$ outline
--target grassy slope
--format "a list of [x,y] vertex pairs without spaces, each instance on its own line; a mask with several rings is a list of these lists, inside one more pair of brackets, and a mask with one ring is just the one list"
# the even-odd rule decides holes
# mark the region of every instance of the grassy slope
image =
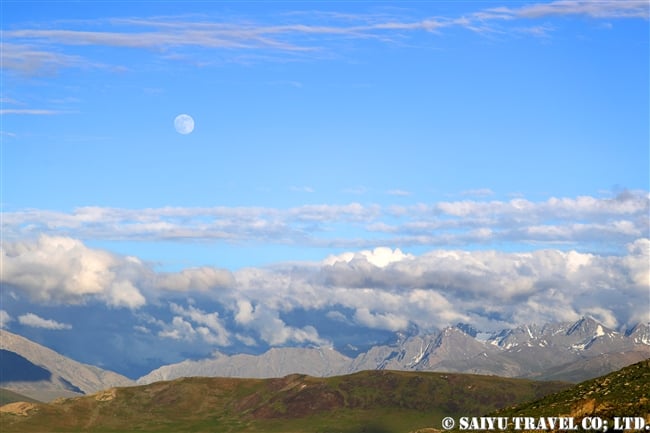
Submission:
[[537,417],[548,416],[571,416],[579,420],[586,416],[596,416],[609,420],[609,426],[613,425],[612,417],[637,416],[644,417],[650,424],[650,358],[617,371],[598,378],[583,382],[566,390],[549,395],[539,400],[522,404],[499,411],[493,415],[510,417],[517,416]]
[[367,371],[345,376],[322,378],[293,375],[278,379],[188,378],[136,387],[119,388],[91,396],[60,401],[52,404],[35,406],[28,416],[1,414],[0,423],[3,432],[66,431],[121,432],[125,431],[170,432],[186,431],[201,432],[323,432],[327,431],[379,433],[402,432],[439,425],[443,416],[478,415],[519,402],[531,400],[565,388],[570,385],[556,382],[537,382],[488,376],[421,372]]

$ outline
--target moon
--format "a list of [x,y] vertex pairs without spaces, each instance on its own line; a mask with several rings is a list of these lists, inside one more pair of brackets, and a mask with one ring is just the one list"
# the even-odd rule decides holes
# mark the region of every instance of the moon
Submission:
[[175,130],[179,133],[185,135],[189,134],[193,131],[194,127],[194,121],[192,117],[186,114],[180,114],[175,118],[174,123]]

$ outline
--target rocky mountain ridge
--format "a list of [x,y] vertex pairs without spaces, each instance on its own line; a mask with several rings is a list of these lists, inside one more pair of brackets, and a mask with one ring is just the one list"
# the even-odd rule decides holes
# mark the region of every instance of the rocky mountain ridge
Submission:
[[488,335],[484,334],[465,324],[448,327],[438,333],[421,335],[417,333],[400,335],[395,343],[375,346],[352,359],[331,349],[321,348],[274,348],[260,355],[227,355],[217,352],[213,358],[163,366],[138,379],[139,384],[191,376],[251,377],[259,378],[278,377],[294,373],[308,374],[314,376],[328,376],[346,374],[364,370],[393,370],[455,372],[542,379],[549,378],[578,382],[609,372],[650,357],[650,324],[639,324],[625,333],[616,332],[587,316],[575,322],[548,324],[542,326],[526,325]]
[[5,330],[0,330],[0,386],[42,401],[91,393],[115,386],[127,386],[193,376],[247,378],[274,378],[296,373],[319,377],[342,375],[365,370],[388,370],[452,372],[577,382],[605,374],[650,357],[650,324],[639,324],[625,332],[616,332],[590,318],[583,318],[575,322],[559,323],[540,326],[526,325],[490,334],[480,332],[468,325],[460,324],[429,334],[413,330],[397,334],[394,342],[375,346],[355,357],[348,357],[331,348],[301,347],[275,347],[260,355],[239,354],[229,355],[217,352],[211,358],[200,360],[187,360],[176,364],[164,365],[135,381],[110,371],[76,362],[52,350]]
[[46,401],[59,397],[69,397],[92,393],[115,386],[125,386],[134,385],[133,381],[126,377],[113,372],[94,366],[83,364],[66,357],[50,349],[11,332],[0,329],[0,386],[38,400]]

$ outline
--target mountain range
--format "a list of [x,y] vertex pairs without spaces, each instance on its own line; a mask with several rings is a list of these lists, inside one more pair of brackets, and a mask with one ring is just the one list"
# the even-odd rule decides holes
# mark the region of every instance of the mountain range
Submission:
[[568,380],[577,382],[598,376],[650,357],[650,324],[639,324],[622,334],[606,327],[592,318],[584,317],[575,322],[555,323],[542,326],[526,325],[491,334],[482,333],[468,325],[462,324],[446,328],[438,333],[421,335],[417,332],[397,334],[395,341],[388,344],[375,346],[354,358],[347,357],[332,349],[324,348],[274,348],[260,355],[227,355],[216,352],[212,358],[195,361],[189,360],[161,367],[136,380],[140,384],[191,376],[264,377],[279,377],[293,373],[323,376],[346,374],[364,370],[396,370],[453,372],[542,379]]
[[127,386],[195,376],[208,377],[269,378],[283,377],[290,374],[305,374],[316,377],[343,375],[366,370],[428,371],[466,373],[547,380],[581,381],[602,375],[650,357],[650,324],[639,324],[625,332],[617,332],[589,317],[584,317],[575,322],[552,323],[541,326],[525,325],[490,334],[481,332],[466,324],[451,326],[436,333],[424,334],[417,331],[396,334],[393,342],[375,346],[353,358],[344,355],[331,348],[315,347],[275,347],[260,355],[239,354],[229,355],[217,352],[209,359],[184,361],[179,363],[161,366],[135,381],[119,374],[76,362],[40,345],[5,330],[0,330],[0,386],[44,402],[60,396],[66,397],[91,393],[115,386]]

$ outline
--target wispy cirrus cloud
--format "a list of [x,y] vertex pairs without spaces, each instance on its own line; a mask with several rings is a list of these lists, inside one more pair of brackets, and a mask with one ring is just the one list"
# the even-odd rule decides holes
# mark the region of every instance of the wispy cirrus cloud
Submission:
[[464,196],[482,197],[486,197],[494,195],[494,191],[488,188],[481,188],[477,189],[474,189],[462,191],[460,194]]
[[[159,17],[149,18],[111,18],[98,20],[94,22],[69,20],[50,24],[50,28],[16,28],[3,31],[4,46],[2,51],[4,68],[28,74],[70,67],[105,67],[99,59],[92,59],[64,53],[52,47],[79,46],[102,46],[123,49],[145,49],[167,58],[187,59],[187,55],[195,49],[212,51],[217,50],[232,52],[235,58],[246,52],[258,59],[269,58],[270,53],[299,56],[327,52],[335,40],[376,40],[385,44],[404,39],[414,32],[438,33],[450,28],[461,28],[480,33],[524,33],[546,37],[554,30],[547,23],[539,25],[527,21],[558,16],[583,16],[595,19],[649,19],[649,10],[646,1],[561,1],[525,4],[518,7],[507,6],[477,10],[460,16],[417,16],[410,18],[382,13],[328,13],[313,11],[309,13],[278,14],[279,25],[260,22],[228,22],[203,16]],[[526,20],[525,26],[514,24],[512,28],[506,26]]]
[[400,189],[392,189],[387,191],[386,190],[386,194],[396,196],[410,196],[411,194],[411,192],[406,190]]
[[12,36],[6,36],[3,31],[3,41],[0,45],[0,55],[2,62],[2,69],[8,71],[15,71],[21,74],[30,76],[35,75],[43,75],[52,74],[62,69],[71,68],[80,68],[95,67],[99,64],[94,60],[90,60],[80,56],[62,53],[57,50],[52,49],[49,44],[44,44],[40,45],[10,42]]
[[509,242],[515,244],[549,244],[566,243],[572,245],[588,244],[593,247],[620,248],[626,243],[648,235],[649,227],[647,216],[650,209],[650,197],[646,191],[628,191],[613,197],[552,197],[544,201],[533,201],[522,198],[507,200],[463,200],[405,205],[387,205],[352,203],[341,205],[326,204],[301,206],[289,208],[255,207],[207,207],[197,208],[175,207],[143,209],[84,207],[68,212],[34,209],[5,212],[2,229],[7,239],[44,234],[102,240],[245,242],[310,246],[314,247],[333,246],[364,248],[380,245],[411,246],[458,246]]
[[560,0],[547,3],[538,3],[529,5],[525,5],[518,8],[508,8],[508,7],[493,9],[495,11],[516,17],[535,18],[550,16],[569,16],[574,15],[591,17],[592,18],[637,18],[648,19],[650,16],[650,9],[646,1],[628,0],[593,1],[585,0],[581,1],[567,0]]
[[43,109],[0,109],[0,115],[8,115],[6,114],[15,115],[53,115],[64,114],[67,112],[57,110]]

